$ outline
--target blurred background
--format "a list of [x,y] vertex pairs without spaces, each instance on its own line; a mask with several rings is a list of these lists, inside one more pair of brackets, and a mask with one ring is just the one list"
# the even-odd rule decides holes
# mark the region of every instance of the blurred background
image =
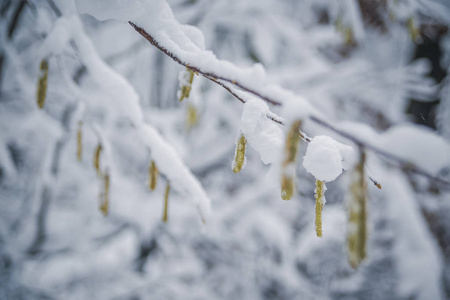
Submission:
[[[101,22],[88,15],[79,15],[85,34],[105,62],[129,81],[139,95],[146,122],[156,127],[167,142],[171,144],[204,187],[212,202],[212,214],[206,226],[200,222],[196,211],[183,196],[174,190],[169,194],[169,222],[161,223],[166,178],[160,177],[154,192],[147,187],[148,169],[151,157],[138,135],[109,100],[109,92],[95,81],[80,60],[78,44],[70,42],[50,57],[46,103],[41,111],[36,106],[36,93],[43,45],[59,17],[78,13],[72,0],[0,0],[0,299],[366,299],[450,299],[450,189],[369,153],[370,172],[379,179],[383,189],[368,185],[369,238],[367,259],[355,271],[349,266],[346,251],[346,220],[345,199],[348,189],[346,173],[328,185],[323,218],[323,238],[316,238],[314,230],[314,178],[298,163],[296,183],[298,191],[291,201],[281,201],[278,175],[272,166],[263,164],[257,152],[248,146],[246,168],[236,175],[231,169],[243,105],[220,87],[200,77],[195,76],[190,97],[182,102],[178,100],[178,73],[184,69],[152,46],[127,24],[114,21]],[[168,0],[179,23],[195,25],[203,32],[207,48],[219,57],[244,67],[258,62],[264,65],[269,81],[305,97],[332,120],[359,122],[359,126],[383,132],[400,124],[418,124],[450,142],[450,2],[446,0],[187,0]],[[92,165],[99,130],[111,146],[110,213],[105,218],[98,208],[103,186]],[[81,162],[77,162],[77,131],[82,120],[83,150]],[[346,143],[323,128],[311,126],[308,130],[310,136],[326,134]],[[450,165],[443,165],[438,176],[450,180]],[[307,149],[301,146],[298,161]]]

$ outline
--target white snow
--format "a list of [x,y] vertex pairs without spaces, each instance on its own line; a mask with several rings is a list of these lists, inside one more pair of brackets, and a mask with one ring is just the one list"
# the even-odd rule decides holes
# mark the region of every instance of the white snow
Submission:
[[267,118],[269,111],[268,105],[261,100],[254,98],[245,103],[241,119],[241,129],[250,145],[258,152],[262,161],[266,164],[272,163],[278,161],[281,154],[281,150],[283,146],[283,133],[280,125]]
[[[300,96],[295,96],[290,94],[284,95],[285,93],[281,91],[276,92],[283,95],[285,100],[283,105],[282,112],[282,117],[286,120],[286,124],[291,124],[297,120],[306,121],[307,117],[314,114],[319,114],[311,105],[306,99]],[[285,130],[289,130],[289,125],[288,128]]]
[[[171,182],[174,189],[188,195],[195,204],[204,222],[210,211],[209,199],[200,184],[181,160],[179,156],[175,151],[159,134],[152,126],[144,123],[138,95],[128,81],[104,62],[98,54],[92,43],[84,32],[80,21],[77,16],[58,18],[53,30],[47,39],[66,42],[71,39],[75,42],[81,60],[88,70],[90,76],[100,85],[106,93],[106,102],[102,105],[115,106],[114,111],[120,115],[128,117],[131,123],[140,134],[144,144],[149,147],[159,169]],[[95,11],[102,15],[102,5],[110,5],[111,11],[118,9],[116,13],[120,15],[127,12],[119,11],[123,5],[141,9],[144,2],[134,1],[109,1],[89,2]],[[41,50],[51,52],[51,48],[46,48],[47,42]],[[105,153],[108,157],[112,157],[110,153]],[[195,30],[189,33],[194,36]],[[106,146],[106,140],[101,143]],[[110,168],[113,162],[108,162]],[[197,42],[202,42],[197,38]],[[102,131],[98,127],[98,132]]]
[[[103,61],[97,52],[94,46],[85,33],[79,18],[76,15],[71,17],[64,17],[57,20],[53,30],[48,36],[42,47],[41,51],[44,56],[51,54],[59,54],[55,51],[62,51],[65,42],[66,43],[71,39],[76,43],[79,56],[84,65],[97,84],[101,85],[108,97],[104,105],[115,105],[120,114],[127,116],[133,123],[138,123],[142,121],[143,117],[141,109],[139,105],[139,97],[127,80],[116,72]],[[53,43],[57,45],[57,48],[52,48]]]
[[399,125],[391,128],[380,136],[378,146],[383,149],[404,159],[418,166],[432,174],[436,174],[441,169],[450,164],[450,145],[446,141],[429,129],[423,126],[418,126],[409,124],[411,125]]
[[163,0],[153,0],[149,1],[139,0],[110,1],[104,0],[96,2],[88,0],[77,0],[77,6],[79,13],[88,13],[100,20],[114,19],[125,22],[131,21],[151,34],[159,44],[170,52],[176,54],[178,58],[185,62],[197,67],[208,73],[214,73],[227,78],[238,81],[246,86],[255,88],[263,85],[265,80],[265,73],[264,68],[259,63],[250,68],[242,69],[229,62],[220,60],[210,51],[204,51],[204,37],[200,31],[190,26],[180,24],[174,17],[170,6]]
[[210,211],[210,202],[205,192],[198,181],[184,164],[176,152],[161,136],[153,127],[147,124],[142,124],[139,129],[140,136],[143,142],[151,151],[152,158],[155,160],[157,166],[161,173],[165,175],[171,183],[172,187],[183,194],[188,196],[197,208],[200,215],[203,221],[206,221]]
[[418,299],[422,300],[433,299],[443,299],[441,281],[443,262],[436,242],[431,234],[418,205],[417,200],[407,182],[400,175],[398,171],[383,171],[380,167],[379,171],[384,179],[383,190],[389,198],[386,202],[389,205],[387,209],[393,222],[393,228],[397,237],[394,244],[394,249],[395,261],[399,278],[398,283],[398,291],[402,297],[407,298],[413,295]]
[[348,148],[343,146],[345,145],[340,144],[330,137],[326,136],[316,136],[311,141],[308,146],[303,162],[305,169],[318,180],[328,182],[335,180],[342,172],[343,168],[343,158],[340,149],[344,149],[344,153],[350,152]]

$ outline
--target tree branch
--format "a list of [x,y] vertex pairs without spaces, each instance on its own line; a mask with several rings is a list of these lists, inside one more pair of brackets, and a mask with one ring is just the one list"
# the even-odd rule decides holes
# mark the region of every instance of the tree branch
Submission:
[[[226,84],[224,82],[230,83],[246,92],[258,97],[270,104],[277,106],[281,106],[282,102],[271,98],[256,90],[249,88],[242,84],[226,77],[209,72],[205,72],[195,65],[183,61],[173,53],[161,45],[148,33],[142,28],[130,21],[129,24],[155,47],[178,63],[201,75],[224,88],[226,90],[233,96],[244,104],[246,101],[236,93]],[[356,144],[360,148],[364,148],[378,154],[386,159],[394,161],[404,168],[409,171],[426,177],[431,180],[450,188],[450,182],[438,177],[434,176],[428,172],[401,158],[391,153],[385,151],[335,127],[329,123],[315,116],[311,115],[308,118],[315,123],[332,131]],[[272,116],[268,116],[268,118],[279,124],[284,125],[283,121]],[[308,142],[311,140],[299,131],[302,138]],[[370,179],[377,187],[379,184],[375,179],[371,178]]]

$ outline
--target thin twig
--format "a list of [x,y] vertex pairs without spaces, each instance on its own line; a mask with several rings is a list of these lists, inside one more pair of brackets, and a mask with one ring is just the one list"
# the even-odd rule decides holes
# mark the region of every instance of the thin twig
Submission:
[[[428,172],[418,167],[411,162],[397,156],[391,153],[385,151],[375,146],[365,142],[358,138],[346,132],[336,128],[327,122],[320,119],[314,116],[310,116],[309,118],[316,123],[326,128],[327,128],[345,138],[350,140],[354,143],[359,147],[363,147],[388,159],[397,162],[400,166],[409,171],[426,177],[431,180],[436,182],[450,187],[450,182],[438,177],[432,175]],[[377,183],[375,180],[372,180],[376,186]]]
[[[256,96],[269,103],[276,106],[280,106],[282,102],[275,100],[256,91],[234,80],[209,72],[202,71],[199,67],[183,61],[178,57],[167,49],[162,46],[148,33],[142,28],[130,21],[129,24],[155,47],[178,63],[195,72],[201,74],[206,78],[221,86],[237,99],[245,104],[245,100],[234,92],[231,87],[228,86],[220,81],[228,82],[241,89]],[[315,116],[310,115],[309,119],[317,124],[329,129],[343,137],[348,139],[355,143],[359,147],[368,149],[388,159],[395,161],[400,165],[411,172],[427,177],[431,180],[450,187],[450,182],[435,176],[405,160],[391,153],[385,151],[365,142],[358,138],[350,134],[339,129]],[[279,124],[284,125],[284,121],[268,115],[268,118]],[[310,142],[311,140],[304,134],[299,131],[299,133],[303,140]],[[379,182],[373,178],[369,177],[372,182],[379,188]]]
[[260,92],[253,90],[238,82],[234,80],[215,74],[211,72],[206,72],[195,66],[191,65],[188,63],[183,61],[167,49],[162,46],[149,34],[146,31],[135,24],[129,20],[129,24],[139,33],[145,38],[154,46],[171,58],[176,62],[184,66],[197,73],[201,74],[211,80],[211,78],[217,80],[221,80],[232,84],[238,87],[243,90],[248,92],[256,96],[273,105],[277,106],[281,106],[282,103],[260,93]]

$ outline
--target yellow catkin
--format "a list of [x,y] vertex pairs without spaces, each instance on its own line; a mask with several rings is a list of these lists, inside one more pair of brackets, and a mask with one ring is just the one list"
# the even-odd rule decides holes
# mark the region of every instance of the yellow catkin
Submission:
[[40,67],[40,75],[38,80],[37,97],[37,104],[39,109],[41,109],[44,107],[45,103],[47,87],[48,72],[49,68],[48,61],[44,58],[41,62]]
[[315,217],[315,228],[317,237],[322,237],[322,212],[324,204],[325,183],[323,181],[317,180],[316,179],[315,200],[316,198]]
[[290,200],[294,192],[295,186],[294,187],[295,171],[295,165],[299,142],[300,141],[299,128],[301,124],[301,120],[297,120],[291,125],[290,129],[286,138],[285,145],[284,158],[282,166],[281,192],[282,200]]
[[355,42],[354,35],[352,27],[349,26],[345,28],[343,32],[344,40],[345,44],[348,46],[356,45],[355,44]]
[[413,16],[407,19],[407,25],[406,23],[411,39],[416,43],[420,42],[419,41],[420,35],[420,30],[415,24]]
[[290,200],[294,192],[294,180],[291,176],[284,174],[282,174],[281,189],[281,196],[283,200]]
[[247,141],[244,135],[242,133],[236,146],[235,157],[233,164],[233,172],[236,173],[240,172],[243,166],[245,161],[245,157],[246,145]]
[[102,149],[102,145],[100,144],[99,143],[95,151],[94,156],[93,163],[94,167],[96,170],[98,175],[101,175],[100,164],[100,156]]
[[168,220],[168,202],[170,190],[170,182],[167,182],[165,190],[164,201],[164,207],[163,211],[162,222],[166,223]]
[[366,186],[364,170],[365,158],[365,153],[361,151],[359,162],[352,171],[351,178],[350,194],[348,206],[348,227],[347,240],[348,256],[349,262],[352,268],[357,268],[361,262],[366,256],[367,232],[367,212]]
[[339,14],[335,22],[335,27],[337,32],[339,32],[342,36],[344,40],[344,42],[347,46],[351,46],[355,44],[355,42],[353,30],[351,26],[345,25],[343,21],[342,14]]
[[78,162],[81,162],[82,160],[82,125],[83,125],[82,121],[80,121],[78,122],[77,137],[77,158]]
[[181,93],[179,101],[181,102],[184,98],[189,98],[190,93],[191,89],[191,86],[193,82],[194,76],[194,72],[188,68],[187,67],[186,72],[188,72],[189,79],[188,80],[188,84],[182,86],[181,89]]
[[154,160],[152,160],[149,167],[149,186],[150,190],[154,191],[156,187],[159,174],[159,173]]
[[108,173],[106,173],[103,177],[103,193],[101,194],[100,201],[100,210],[104,216],[107,216],[109,212],[109,194],[110,178]]
[[198,121],[198,119],[197,110],[195,106],[191,104],[188,104],[187,108],[187,112],[186,125],[187,129],[189,130],[196,125],[197,125]]

